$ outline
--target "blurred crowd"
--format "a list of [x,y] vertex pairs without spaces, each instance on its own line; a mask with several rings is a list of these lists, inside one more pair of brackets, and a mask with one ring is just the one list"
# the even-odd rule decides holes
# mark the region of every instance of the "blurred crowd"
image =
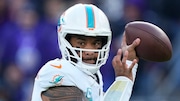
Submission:
[[103,74],[104,82],[104,92],[111,85],[114,80],[114,72],[111,63],[112,59],[120,45],[121,40],[125,25],[129,22],[139,20],[143,21],[147,21],[157,25],[165,31],[173,45],[173,55],[170,61],[162,62],[152,62],[148,61],[140,60],[133,92],[132,94],[131,101],[179,101],[180,97],[180,79],[179,75],[180,69],[180,59],[177,57],[180,56],[180,21],[180,0],[174,0],[173,1],[167,0],[0,0],[0,101],[30,101],[34,79],[39,69],[49,60],[57,58],[61,58],[61,54],[59,50],[56,31],[58,18],[63,12],[65,10],[76,3],[91,3],[96,5],[103,10],[106,14],[108,16],[113,34],[110,56],[106,64],[100,69]]

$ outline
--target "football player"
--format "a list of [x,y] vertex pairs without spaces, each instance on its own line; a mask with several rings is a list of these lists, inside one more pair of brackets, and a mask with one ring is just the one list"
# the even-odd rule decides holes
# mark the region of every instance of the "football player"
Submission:
[[112,61],[116,77],[116,80],[104,95],[103,88],[103,83],[102,76],[100,71],[100,67],[105,64],[109,54],[110,47],[112,35],[109,22],[107,16],[99,8],[94,5],[90,4],[76,4],[65,11],[61,16],[59,20],[57,31],[58,31],[58,38],[59,46],[61,51],[62,57],[61,59],[55,59],[48,62],[41,68],[37,75],[35,79],[33,92],[32,97],[32,101],[112,101],[128,101],[131,95],[133,85],[135,78],[136,72],[138,65],[138,58],[134,49],[135,47],[139,45],[140,41],[139,39],[136,39],[131,45],[127,46],[125,36],[123,38],[122,47],[118,50],[117,54]]

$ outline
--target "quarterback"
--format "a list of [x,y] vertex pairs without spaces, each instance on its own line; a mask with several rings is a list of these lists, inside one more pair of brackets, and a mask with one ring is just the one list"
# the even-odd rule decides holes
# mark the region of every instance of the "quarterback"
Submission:
[[58,22],[57,33],[58,31],[58,39],[59,47],[61,51],[62,57],[61,59],[57,59],[51,60],[44,65],[38,72],[34,82],[34,86],[32,96],[32,101],[128,101],[130,98],[133,86],[135,80],[136,72],[138,65],[138,58],[134,49],[140,43],[140,39],[136,39],[131,45],[127,45],[125,36],[123,36],[122,47],[118,50],[117,55],[113,57],[112,63],[115,72],[116,78],[114,82],[107,91],[105,94],[103,91],[103,83],[102,76],[100,71],[100,67],[105,64],[108,58],[111,42],[112,34],[109,22],[106,15],[99,8],[94,5],[90,4],[75,4],[75,5],[66,10],[61,16]]

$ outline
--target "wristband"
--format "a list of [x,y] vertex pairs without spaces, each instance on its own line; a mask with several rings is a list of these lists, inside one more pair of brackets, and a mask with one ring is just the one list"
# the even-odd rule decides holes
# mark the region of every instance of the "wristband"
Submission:
[[122,76],[117,77],[116,79],[110,87],[109,87],[104,96],[104,100],[102,101],[129,101],[130,98],[132,93],[133,83],[129,78]]

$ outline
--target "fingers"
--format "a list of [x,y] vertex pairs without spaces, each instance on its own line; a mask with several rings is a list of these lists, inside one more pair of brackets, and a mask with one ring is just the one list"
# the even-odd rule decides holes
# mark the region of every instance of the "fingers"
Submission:
[[125,51],[123,55],[122,62],[123,65],[126,65],[126,61],[128,57],[128,53],[129,55],[128,51]]
[[126,36],[124,32],[123,35],[121,45],[122,53],[126,53],[124,52],[126,51],[128,46],[127,47]]
[[120,58],[121,60],[122,51],[123,50],[119,49],[116,56],[114,57],[112,63],[115,68],[117,64],[121,65]]
[[122,43],[121,45],[123,46],[127,45],[126,41],[126,37],[124,32],[123,34]]
[[133,68],[138,61],[137,59],[134,59],[129,67],[130,70],[132,71]]
[[[129,52],[127,50],[123,53],[122,50],[123,49],[119,49],[116,56],[114,57],[113,62],[118,63],[116,64],[121,64],[125,65],[126,64],[126,60],[127,60]],[[123,58],[122,55],[122,53],[123,54]],[[121,59],[122,56],[122,60]]]
[[[135,39],[131,45],[133,48],[134,48],[140,44],[140,38],[136,38],[136,41]],[[121,46],[122,47],[123,47],[127,46],[126,37],[125,33],[123,33],[122,41]]]
[[[125,51],[122,61],[122,64],[125,65],[126,65],[126,63],[129,53],[128,51]],[[127,68],[132,69],[134,66],[138,61],[139,60],[135,59],[131,62],[133,63],[130,65],[131,66]]]
[[[128,51],[125,51],[124,54],[123,54],[122,50],[123,49],[119,49],[116,56],[114,57],[112,63],[114,67],[118,67],[121,66],[119,67],[124,66],[125,68],[126,64],[126,61],[128,57]],[[123,58],[122,55],[122,53],[123,55]],[[121,56],[122,58],[121,60]]]
[[140,43],[140,38],[137,38],[137,39],[133,41],[133,43],[129,46],[133,48],[137,47]]
[[121,47],[124,54],[124,52],[128,49],[129,50],[130,49],[131,50],[136,48],[134,47],[137,47],[140,43],[140,38],[135,39],[132,44],[128,46],[126,40],[126,36],[124,32],[122,39]]
[[[126,63],[129,54],[130,53],[126,50],[123,55],[122,50],[123,49],[119,49],[116,56],[113,58],[112,64],[115,72],[115,76],[117,77],[120,76],[124,76],[128,78],[133,81],[133,74],[132,70],[135,65],[137,62],[137,61],[138,60],[134,59],[131,64],[128,65],[127,62]],[[122,59],[121,61],[121,57],[123,57]]]
[[120,49],[118,49],[117,55],[121,55],[122,54],[122,50]]

